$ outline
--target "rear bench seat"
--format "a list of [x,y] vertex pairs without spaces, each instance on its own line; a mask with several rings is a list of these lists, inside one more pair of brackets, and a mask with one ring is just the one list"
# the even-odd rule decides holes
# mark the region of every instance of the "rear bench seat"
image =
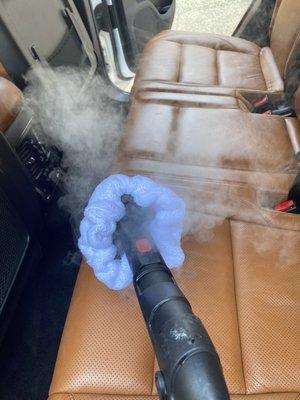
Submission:
[[284,87],[284,82],[293,59],[293,53],[300,41],[299,33],[300,29],[300,2],[293,0],[283,0],[276,15],[270,37],[270,47],[261,48],[254,43],[238,38],[213,34],[166,31],[157,36],[147,44],[142,57],[135,82],[134,90],[139,90],[145,81],[155,81],[158,87],[164,82],[195,85],[224,87],[263,91],[282,91]]
[[[279,79],[275,68],[269,74],[271,85],[265,84],[266,72],[261,69],[256,79],[249,79],[257,69],[239,64],[244,56],[255,63],[260,58],[258,47],[243,41],[230,38],[226,45],[239,50],[237,59],[240,75],[237,79],[228,73],[225,84],[234,88],[201,88],[187,84],[178,85],[157,60],[160,51],[165,51],[164,64],[175,71],[171,55],[177,52],[178,46],[171,41],[170,48],[164,38],[172,33],[166,33],[148,45],[147,52],[154,57],[147,70],[154,74],[139,75],[119,159],[113,170],[132,174],[142,173],[165,181],[191,200],[193,233],[184,238],[186,261],[183,267],[175,272],[175,276],[192,305],[195,313],[202,319],[220,355],[232,400],[299,400],[300,396],[300,294],[299,290],[300,222],[298,215],[278,213],[271,209],[271,203],[281,196],[285,197],[298,168],[296,157],[300,127],[298,118],[286,118],[251,114],[246,100],[238,89],[282,90],[282,82],[287,56],[282,54],[274,53],[281,74]],[[150,341],[132,287],[120,292],[112,291],[96,280],[90,267],[83,261],[77,280],[60,347],[49,395],[50,400],[149,400],[155,398],[154,372],[158,369]],[[208,62],[211,51],[204,46],[183,46],[184,55],[195,49],[196,61]],[[212,84],[210,76],[203,67],[196,80],[199,84]],[[275,35],[285,8],[280,8],[273,32],[273,42],[287,40]],[[292,22],[298,2],[282,0],[282,5],[290,4]],[[234,58],[221,50],[221,60],[233,66]],[[216,197],[231,208],[218,211],[215,206]],[[195,74],[189,63],[184,63],[184,76]],[[270,61],[267,68],[275,66],[269,50],[263,50]],[[294,103],[300,117],[300,90]],[[144,79],[166,79],[164,82],[140,82]],[[220,147],[218,143],[224,134],[228,145]],[[216,36],[209,36],[206,43],[216,40]],[[215,215],[225,213],[227,219]],[[202,234],[211,233],[205,239]]]

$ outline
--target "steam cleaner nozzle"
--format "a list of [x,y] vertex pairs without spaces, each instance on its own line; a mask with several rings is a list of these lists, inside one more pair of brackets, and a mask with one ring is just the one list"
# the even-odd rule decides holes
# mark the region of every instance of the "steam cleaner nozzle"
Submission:
[[131,197],[123,196],[122,200],[125,206],[125,216],[118,222],[116,231],[119,244],[126,255],[133,274],[133,282],[136,293],[161,371],[156,374],[156,384],[160,400],[225,400],[229,397],[219,358],[206,330],[200,320],[193,314],[190,304],[177,285],[161,254],[156,247],[149,230],[149,222],[151,218],[151,211],[137,206]]
[[[126,255],[121,246],[116,245],[117,226],[128,211],[135,209],[135,216],[131,213],[132,224],[131,229],[135,232],[141,228],[141,223],[136,220],[147,216],[147,229],[153,241],[169,268],[179,267],[184,262],[184,254],[181,248],[181,239],[185,209],[185,205],[182,199],[171,190],[154,182],[148,178],[140,176],[129,177],[124,175],[112,175],[101,183],[94,191],[84,212],[84,217],[80,226],[80,236],[78,244],[81,251],[94,271],[96,277],[110,288],[117,290],[123,289],[132,282],[132,272]],[[127,227],[129,222],[127,217]]]
[[[130,270],[136,293],[160,368],[156,375],[156,384],[160,400],[230,400],[218,355],[201,321],[193,314],[190,304],[177,285],[165,257],[170,255],[166,249],[173,248],[173,260],[183,262],[180,244],[184,206],[183,202],[172,192],[143,177],[130,178],[118,175],[110,178],[96,189],[85,212],[85,218],[81,226],[80,246],[88,260],[94,261],[95,254],[105,259],[107,246],[114,245],[113,257],[125,257]],[[115,220],[109,220],[110,213],[106,211],[113,211]],[[95,274],[99,276],[98,265],[94,263]],[[93,247],[86,246],[88,238]],[[112,269],[112,260],[106,259]],[[96,229],[92,224],[96,224]]]

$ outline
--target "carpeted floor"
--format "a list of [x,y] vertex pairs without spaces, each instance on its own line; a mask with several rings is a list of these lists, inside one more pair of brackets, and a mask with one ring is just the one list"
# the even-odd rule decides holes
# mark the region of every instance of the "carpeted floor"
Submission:
[[15,315],[0,349],[0,400],[46,400],[59,344],[70,300],[77,274],[80,258],[74,245],[70,227],[67,222],[52,228],[44,239],[43,251],[44,255],[38,267],[34,272],[28,283],[20,299]]

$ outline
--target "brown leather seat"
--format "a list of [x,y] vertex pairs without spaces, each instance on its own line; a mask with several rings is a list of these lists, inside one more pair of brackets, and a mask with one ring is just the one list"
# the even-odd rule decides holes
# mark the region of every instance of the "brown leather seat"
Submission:
[[10,81],[0,76],[0,131],[5,132],[7,128],[11,125],[18,113],[22,104],[23,98],[22,92]]
[[[190,238],[185,241],[186,262],[182,268],[176,271],[175,276],[191,303],[196,314],[201,317],[219,352],[232,400],[295,400],[299,398],[300,386],[300,338],[299,334],[300,314],[299,268],[300,246],[300,225],[291,225],[289,230],[230,220],[222,221],[214,218],[209,220],[214,227],[209,242]],[[50,400],[147,400],[152,399],[155,392],[153,377],[157,367],[148,335],[132,288],[119,292],[112,291],[96,280],[91,269],[84,262],[81,267],[61,342],[50,392]],[[200,231],[204,220],[197,221]]]
[[252,42],[233,37],[212,34],[166,31],[158,35],[147,44],[142,55],[135,82],[135,90],[140,89],[146,81],[155,81],[159,88],[160,82],[169,82],[181,84],[212,86],[235,88],[264,91],[282,91],[284,87],[284,80],[290,67],[293,53],[299,43],[300,19],[300,2],[293,0],[283,0],[277,12],[270,37],[270,47],[261,48]]
[[[119,163],[115,165],[114,171],[132,174],[143,174],[159,180],[171,186],[181,193],[192,209],[201,205],[201,211],[236,217],[260,223],[266,218],[266,213],[279,201],[285,199],[299,169],[300,129],[299,119],[295,117],[288,118],[251,113],[242,99],[225,94],[204,94],[198,90],[193,93],[151,91],[139,91],[136,95],[129,114],[123,142],[120,147]],[[295,96],[295,107],[298,111],[300,100],[300,88]]]

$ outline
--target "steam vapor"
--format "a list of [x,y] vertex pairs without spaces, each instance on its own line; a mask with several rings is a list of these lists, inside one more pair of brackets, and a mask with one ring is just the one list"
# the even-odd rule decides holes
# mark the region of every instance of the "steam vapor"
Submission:
[[[63,154],[63,166],[66,171],[63,182],[65,193],[58,203],[71,214],[74,227],[78,228],[85,207],[94,189],[110,172],[121,136],[122,113],[108,99],[108,89],[99,77],[94,77],[87,90],[81,91],[87,75],[85,71],[66,68],[54,70],[32,70],[27,77],[28,85],[25,95],[27,106],[34,112],[37,128],[44,141],[59,148]],[[274,193],[265,193],[265,198],[259,202],[255,197],[245,200],[237,194],[229,194],[216,189],[214,185],[209,189],[204,180],[202,185],[187,191],[171,186],[186,202],[188,211],[185,223],[184,236],[192,236],[200,242],[210,241],[214,235],[214,228],[222,223],[225,219],[233,217],[251,222],[254,214],[263,225],[272,226],[273,222],[268,210],[273,209]],[[245,142],[242,132],[232,137],[231,133],[220,127],[214,132],[215,140],[211,142],[211,138],[203,138],[201,144],[201,156],[207,165],[220,166],[225,162],[223,156],[226,152],[228,160],[240,160],[242,155],[248,160],[252,169],[260,169],[260,159],[253,156],[255,149],[263,147],[265,154],[271,154],[271,144],[258,137]],[[281,153],[273,153],[274,164],[280,165],[278,172],[286,167],[281,164]],[[269,250],[262,241],[256,247],[259,253]],[[161,182],[160,174],[150,174],[155,181]],[[274,202],[284,200],[284,194],[279,193]],[[196,162],[192,151],[189,160],[190,165]],[[169,184],[162,179],[163,184]]]
[[77,230],[85,206],[93,190],[98,183],[108,175],[110,166],[113,162],[120,137],[122,116],[120,110],[109,101],[109,89],[98,76],[93,77],[87,88],[83,89],[87,76],[87,71],[65,67],[53,70],[38,68],[30,71],[27,76],[28,85],[25,91],[25,104],[35,116],[35,130],[39,135],[40,140],[49,145],[54,145],[63,153],[62,166],[65,171],[63,182],[64,195],[59,199],[59,205],[70,213],[73,224]]

